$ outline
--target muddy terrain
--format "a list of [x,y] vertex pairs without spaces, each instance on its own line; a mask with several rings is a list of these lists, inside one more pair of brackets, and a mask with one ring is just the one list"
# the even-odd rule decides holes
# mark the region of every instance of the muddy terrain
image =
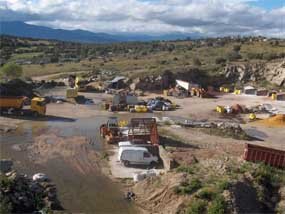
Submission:
[[[1,158],[8,158],[14,160],[16,169],[30,175],[39,172],[47,173],[57,185],[59,200],[66,211],[76,213],[135,213],[139,212],[146,213],[174,213],[178,210],[183,210],[187,204],[193,198],[175,193],[175,188],[185,181],[189,176],[182,173],[161,171],[161,178],[148,179],[134,185],[128,179],[124,180],[118,179],[109,167],[110,162],[116,157],[112,151],[115,147],[106,144],[99,134],[99,126],[106,122],[109,116],[116,116],[120,119],[127,120],[133,117],[168,117],[172,119],[191,119],[213,121],[235,121],[240,122],[243,129],[250,135],[254,135],[257,139],[249,142],[253,144],[262,145],[285,150],[285,146],[282,140],[285,134],[284,127],[273,128],[264,124],[248,123],[248,114],[230,117],[224,117],[213,110],[218,105],[232,105],[236,103],[243,104],[248,106],[269,103],[284,113],[285,103],[271,100],[271,98],[228,94],[219,94],[216,99],[203,99],[190,97],[185,99],[169,98],[181,107],[174,111],[147,113],[136,113],[122,112],[114,113],[103,110],[102,105],[105,101],[111,99],[111,95],[99,93],[79,93],[93,100],[95,104],[76,104],[69,102],[51,103],[47,105],[47,116],[37,119],[29,117],[0,116],[1,130]],[[200,129],[163,124],[159,126],[161,140],[169,154],[181,166],[195,164],[206,166],[211,170],[215,169],[221,171],[223,175],[229,168],[227,162],[237,166],[240,162],[246,140],[238,140],[205,132]],[[65,88],[55,88],[46,92],[47,95],[65,96]],[[131,189],[136,195],[136,202],[132,203],[124,198],[125,192]],[[134,170],[130,169],[125,170],[126,178],[131,177]],[[158,95],[150,93],[140,99],[145,99]],[[177,142],[166,140],[173,137]],[[257,114],[257,117],[262,118],[267,116]]]

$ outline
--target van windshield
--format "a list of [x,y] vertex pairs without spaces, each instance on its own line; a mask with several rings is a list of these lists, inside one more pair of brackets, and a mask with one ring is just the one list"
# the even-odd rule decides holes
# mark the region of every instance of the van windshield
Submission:
[[144,152],[144,158],[146,158],[150,157],[150,153],[146,152]]

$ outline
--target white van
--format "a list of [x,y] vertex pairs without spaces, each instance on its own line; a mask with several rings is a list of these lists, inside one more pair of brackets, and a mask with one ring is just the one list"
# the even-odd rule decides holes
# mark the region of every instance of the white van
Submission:
[[129,147],[134,146],[138,146],[142,147],[146,145],[151,145],[149,141],[140,140],[136,139],[137,140],[129,141],[120,141],[118,144],[119,147],[123,147],[127,146]]
[[119,148],[118,159],[121,162],[126,166],[128,166],[132,164],[145,165],[153,165],[157,163],[158,163],[158,157],[152,155],[146,148],[142,147],[130,147],[124,146]]

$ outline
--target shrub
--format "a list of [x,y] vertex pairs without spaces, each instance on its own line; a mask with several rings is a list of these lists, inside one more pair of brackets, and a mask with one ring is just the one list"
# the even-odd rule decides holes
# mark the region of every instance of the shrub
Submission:
[[230,62],[231,61],[237,60],[242,58],[240,54],[237,52],[234,51],[227,54],[227,58]]
[[13,63],[8,63],[4,65],[1,69],[1,75],[2,75],[8,78],[17,78],[21,77],[23,73],[22,68],[21,66]]
[[201,66],[202,65],[201,61],[197,58],[193,58],[193,64],[196,66]]
[[263,53],[253,53],[251,52],[247,54],[247,58],[250,59],[263,59]]
[[257,183],[261,184],[259,185],[271,186],[273,182],[274,182],[278,181],[278,177],[276,173],[275,173],[273,168],[269,166],[264,164],[260,164],[258,168],[257,168],[253,174],[253,175],[256,179]]
[[208,188],[210,187],[204,187],[206,188],[202,188],[197,194],[197,196],[201,199],[209,200],[213,200],[216,196],[217,194],[214,189]]
[[191,201],[191,202],[188,208],[187,209],[186,213],[189,214],[198,214],[205,213],[207,204],[207,202],[199,199],[198,199]]
[[217,185],[217,189],[219,192],[223,192],[225,190],[229,189],[230,185],[229,181],[225,180],[222,180],[218,182]]
[[202,184],[201,186],[201,181],[198,179],[194,179],[192,180],[190,181],[192,182],[185,182],[181,184],[181,186],[176,187],[174,191],[176,192],[174,193],[181,194],[191,194],[196,191],[200,188],[201,188]]
[[278,55],[275,53],[266,53],[264,54],[263,55],[263,59],[268,61],[278,58]]
[[8,198],[1,197],[0,202],[0,214],[3,214],[12,213],[12,207],[11,203],[6,199]]
[[240,51],[241,47],[241,45],[234,45],[233,47],[233,51],[238,52]]
[[226,203],[223,196],[221,195],[220,195],[216,197],[212,202],[208,208],[208,212],[206,213],[211,214],[222,214],[226,213]]
[[191,167],[184,166],[180,166],[177,168],[177,172],[184,172],[189,174],[193,174],[194,173],[194,169]]
[[219,58],[216,58],[215,63],[218,64],[222,64],[226,62],[226,59],[221,57],[217,57]]

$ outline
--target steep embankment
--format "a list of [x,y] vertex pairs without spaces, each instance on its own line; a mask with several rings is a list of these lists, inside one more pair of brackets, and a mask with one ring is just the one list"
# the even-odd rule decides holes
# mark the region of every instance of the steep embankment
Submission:
[[234,82],[244,83],[253,82],[258,85],[259,84],[263,81],[267,81],[272,84],[275,84],[279,86],[284,87],[285,85],[285,60],[281,61],[283,62],[267,63],[236,63],[228,64],[224,69],[223,73],[225,74],[226,78]]

